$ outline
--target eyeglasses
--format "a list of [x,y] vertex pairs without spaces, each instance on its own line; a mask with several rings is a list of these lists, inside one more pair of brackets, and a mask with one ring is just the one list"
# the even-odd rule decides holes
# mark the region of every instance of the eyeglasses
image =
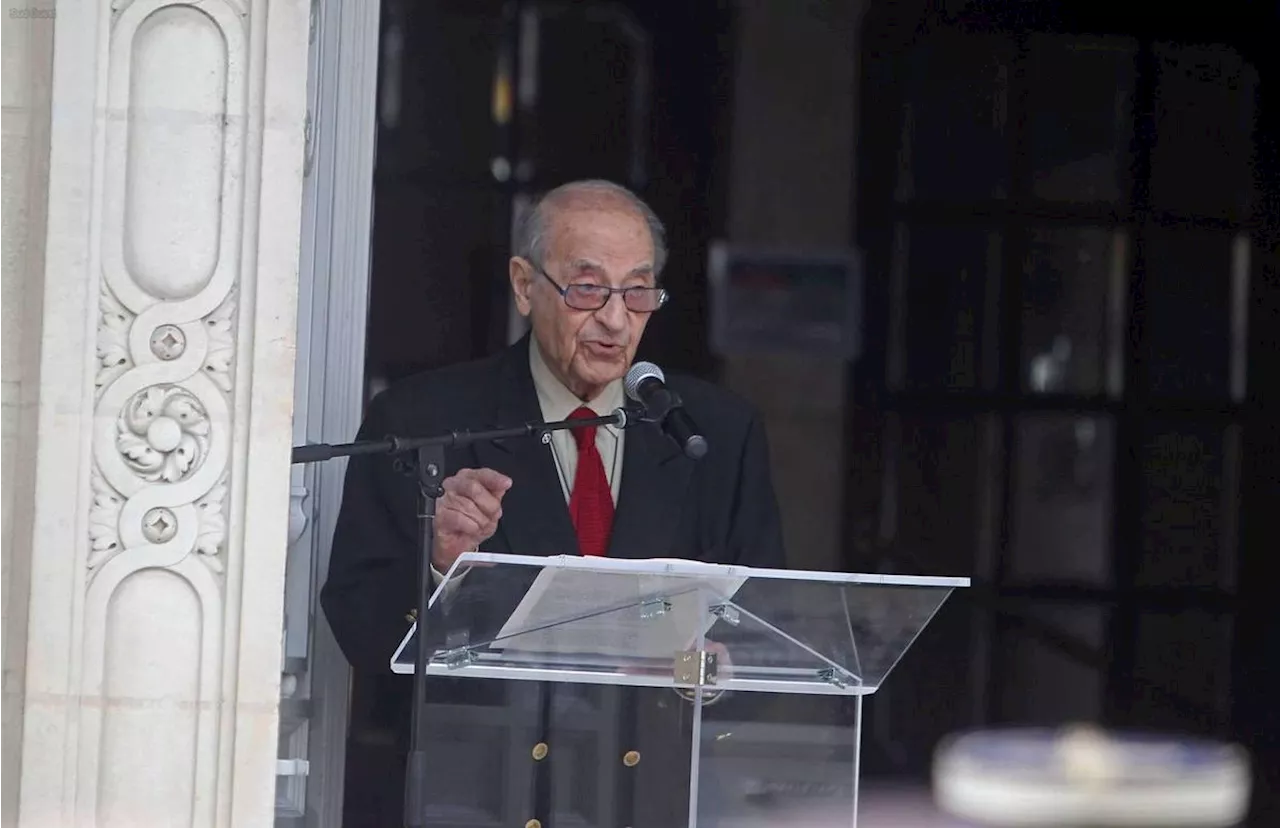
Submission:
[[572,283],[563,287],[543,269],[535,264],[531,266],[548,280],[562,297],[567,305],[575,310],[594,311],[604,308],[614,293],[621,294],[626,308],[630,311],[640,313],[651,313],[662,307],[670,297],[664,288],[638,286],[619,288],[590,283]]

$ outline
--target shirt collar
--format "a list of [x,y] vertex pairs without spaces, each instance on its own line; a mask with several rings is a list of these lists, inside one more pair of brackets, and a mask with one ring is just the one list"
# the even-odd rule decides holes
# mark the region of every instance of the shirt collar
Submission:
[[[531,334],[529,348],[531,373],[544,421],[554,422],[566,419],[572,411],[585,404],[599,416],[607,416],[625,404],[622,378],[609,383],[597,397],[584,403],[560,381],[553,374],[541,354],[535,338]],[[611,431],[615,430],[613,426],[605,426]]]

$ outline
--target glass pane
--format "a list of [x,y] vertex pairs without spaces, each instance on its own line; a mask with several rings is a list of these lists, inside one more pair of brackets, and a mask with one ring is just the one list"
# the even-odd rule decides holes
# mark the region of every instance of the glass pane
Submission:
[[1146,297],[1145,330],[1150,390],[1157,395],[1227,397],[1230,393],[1232,235],[1224,233],[1151,228],[1146,247]]
[[[873,692],[955,586],[968,584],[962,579],[762,571],[679,560],[619,560],[564,556],[552,558],[476,554],[465,557],[434,597],[427,623],[433,653],[429,673],[440,675],[670,687],[690,685],[680,669],[679,654],[697,646],[704,635],[727,664],[717,683],[723,688],[767,692],[838,694]],[[417,636],[411,631],[393,660],[394,672],[412,672]]]
[[1039,414],[1019,417],[1011,473],[1011,505],[1008,572],[1015,581],[1055,579],[1107,586],[1111,581],[1111,524],[1113,493],[1114,426],[1110,418]]
[[703,708],[698,777],[698,827],[769,828],[787,824],[801,826],[854,825],[858,763],[859,698],[842,697],[790,697],[767,694],[735,694]]
[[1147,728],[1206,734],[1219,733],[1228,721],[1231,695],[1232,622],[1230,617],[1194,610],[1185,610],[1175,615],[1150,613],[1139,619],[1136,663],[1133,720]]
[[1111,381],[1106,367],[1118,358],[1123,321],[1122,305],[1127,269],[1123,232],[1097,227],[1076,228],[1033,228],[1030,233],[1022,294],[1022,359],[1024,388],[1034,392],[1098,394],[1119,383],[1119,377]]
[[1246,216],[1254,197],[1253,141],[1257,72],[1236,52],[1219,45],[1193,46],[1159,44],[1154,48],[1159,71],[1155,105],[1156,139],[1151,158],[1151,199],[1157,208],[1181,211],[1195,215]]
[[917,45],[905,59],[902,137],[898,190],[899,200],[924,199],[961,200],[1002,198],[1008,195],[1010,150],[1006,134],[1008,76],[1012,47],[1007,37],[936,35]]
[[510,245],[499,243],[496,231],[510,208],[507,198],[496,190],[477,188],[462,189],[427,186],[408,175],[380,179],[373,194],[377,219],[372,228],[371,262],[366,367],[370,380],[382,384],[421,371],[466,360],[486,351],[483,341],[493,326],[506,327],[497,307],[505,310],[509,292],[506,271]]
[[[548,558],[469,553],[455,566],[433,597],[425,622],[431,651],[427,680],[429,825],[486,824],[676,825],[685,823],[691,804],[707,825],[777,824],[779,812],[852,824],[856,791],[861,697],[875,691],[951,591],[968,580],[754,570],[678,560],[619,560],[565,556]],[[391,666],[397,674],[411,670],[417,630],[410,630]],[[681,658],[704,643],[715,662]]]
[[1026,621],[1016,616],[1006,618],[998,644],[1002,669],[994,682],[1000,695],[1000,720],[1009,722],[1047,726],[1100,720],[1105,692],[1105,676],[1098,666],[1081,660],[1069,648],[1057,645],[1064,640],[1072,643],[1068,646],[1095,651],[1100,661],[1104,658],[1109,610],[1091,606],[1039,606],[1024,609]]
[[535,818],[545,825],[684,825],[688,812],[693,723],[693,706],[670,689],[619,687],[577,684],[434,677],[429,680],[426,793],[428,826],[525,825]]
[[589,9],[575,12],[570,5],[560,12],[541,15],[538,20],[536,102],[532,116],[521,122],[522,153],[537,160],[539,180],[559,182],[605,175],[616,180],[639,174],[633,151],[643,153],[648,137],[649,123],[642,107],[647,105],[649,65],[645,47],[627,27],[634,24],[621,14],[594,13]]
[[1230,587],[1230,570],[1236,555],[1237,483],[1239,452],[1234,430],[1227,435],[1219,425],[1184,423],[1151,423],[1142,441],[1142,555],[1137,580],[1143,585],[1167,587],[1183,586]]
[[[503,45],[504,25],[500,9],[491,3],[440,3],[390,2],[384,20],[383,51],[380,69],[380,125],[376,160],[379,175],[391,179],[412,174],[427,182],[491,182],[490,163],[499,146],[499,129],[493,119],[492,107],[495,71]],[[379,222],[387,214],[379,210]]]
[[[959,590],[950,597],[913,645],[912,651],[899,662],[892,675],[876,694],[864,698],[864,737],[861,763],[863,780],[869,780],[862,793],[870,792],[871,780],[927,776],[939,740],[986,717],[992,688],[992,641],[989,619],[990,601],[977,591]],[[897,823],[867,823],[893,825]]]
[[914,390],[975,389],[993,384],[997,370],[996,343],[1001,246],[1001,234],[984,228],[932,226],[900,226],[894,256],[894,315],[889,376],[896,387]]
[[1121,38],[1084,38],[1076,36],[1036,35],[1029,39],[1027,77],[1030,110],[1029,119],[1032,191],[1036,197],[1070,202],[1127,201],[1129,190],[1130,148],[1133,131],[1132,99],[1134,86],[1136,42]]
[[881,526],[881,536],[891,542],[890,555],[900,550],[913,567],[926,567],[928,571],[973,572],[977,568],[979,531],[985,518],[978,505],[988,499],[980,489],[987,482],[979,473],[982,466],[982,433],[977,420],[939,412],[928,415],[896,414],[891,417],[885,438],[886,498],[884,509],[886,525]]

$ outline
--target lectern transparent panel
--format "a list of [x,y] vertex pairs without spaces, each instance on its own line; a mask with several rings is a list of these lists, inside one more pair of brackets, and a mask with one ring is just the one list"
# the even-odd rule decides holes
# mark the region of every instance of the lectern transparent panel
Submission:
[[[685,561],[528,557],[471,553],[460,559],[434,594],[423,624],[430,654],[425,671],[431,736],[428,793],[440,825],[627,826],[856,825],[861,714],[863,695],[874,693],[953,588],[968,585],[966,580],[758,570]],[[394,673],[412,673],[418,649],[416,624],[391,660]]]
[[435,828],[505,828],[529,825],[602,828],[618,826],[674,828],[688,824],[692,786],[691,763],[694,708],[670,688],[635,687],[535,681],[512,681],[434,676],[428,680],[426,797],[429,825]]
[[701,726],[695,747],[699,755],[694,769],[695,815],[698,828],[776,828],[780,826],[824,828],[856,825],[862,696],[817,696],[727,692],[701,708]]
[[[546,558],[467,553],[433,595],[425,624],[433,652],[427,673],[483,676],[512,680],[548,680],[652,686],[680,685],[671,674],[674,659],[705,636],[712,654],[727,658],[733,669],[719,686],[740,691],[834,694],[874,691],[954,587],[968,585],[963,579],[794,572],[708,565],[682,560],[612,560],[567,556]],[[410,674],[416,652],[416,626],[393,658],[393,671]]]

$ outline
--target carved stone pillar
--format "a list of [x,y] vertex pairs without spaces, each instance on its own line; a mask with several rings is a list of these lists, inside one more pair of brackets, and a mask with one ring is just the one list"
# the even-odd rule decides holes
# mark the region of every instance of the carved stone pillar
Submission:
[[289,458],[309,16],[306,0],[136,0],[59,2],[56,11],[47,246],[40,362],[19,816],[20,825],[268,825],[273,817],[283,578],[289,511]]

